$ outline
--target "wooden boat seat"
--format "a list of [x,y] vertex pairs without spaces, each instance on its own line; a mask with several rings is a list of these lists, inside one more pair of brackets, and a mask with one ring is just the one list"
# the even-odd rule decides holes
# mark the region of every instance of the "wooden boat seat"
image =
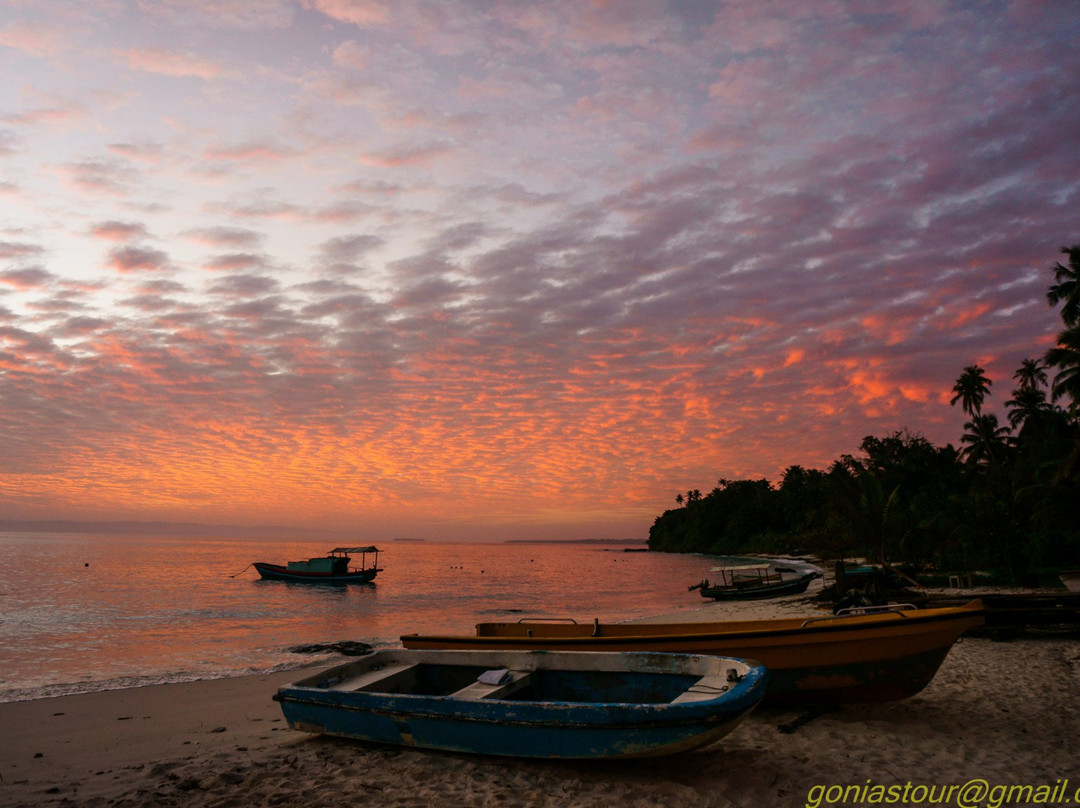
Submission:
[[348,678],[336,684],[329,689],[351,691],[373,690],[380,691],[393,691],[396,683],[400,683],[410,678],[420,666],[414,663],[400,663],[365,672]]
[[532,671],[511,670],[509,680],[500,684],[488,684],[477,681],[451,694],[451,698],[468,700],[491,699],[503,698],[526,687],[529,683]]

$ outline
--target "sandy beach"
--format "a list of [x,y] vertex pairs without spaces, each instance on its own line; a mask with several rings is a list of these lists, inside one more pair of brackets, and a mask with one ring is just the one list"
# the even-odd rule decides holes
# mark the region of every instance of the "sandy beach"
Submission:
[[[1080,642],[1070,639],[1023,639],[1004,642],[965,638],[954,647],[932,684],[916,697],[885,705],[847,706],[783,731],[802,714],[796,710],[760,708],[732,734],[708,748],[674,757],[624,762],[556,762],[485,758],[369,745],[289,731],[272,696],[278,686],[299,678],[297,672],[136,688],[0,705],[0,806],[203,806],[292,805],[317,806],[702,806],[905,805],[1056,805],[1080,799],[1080,765],[1073,749],[1080,732],[1076,695],[1080,686]],[[814,608],[805,597],[739,608],[739,617],[806,613]],[[733,616],[730,606],[708,605],[664,617],[689,621]],[[1045,787],[1043,792],[1015,791],[1013,803],[999,786]],[[985,781],[988,789],[977,802],[979,784],[958,790],[970,781]],[[842,801],[839,786],[863,787]]]

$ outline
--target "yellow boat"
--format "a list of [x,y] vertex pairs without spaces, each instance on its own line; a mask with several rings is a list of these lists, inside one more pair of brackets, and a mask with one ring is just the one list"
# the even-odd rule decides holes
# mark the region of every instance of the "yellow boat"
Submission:
[[765,702],[878,702],[898,700],[919,692],[932,680],[954,642],[968,629],[985,625],[983,603],[976,599],[963,606],[946,608],[869,610],[852,614],[819,617],[700,623],[577,623],[529,622],[477,624],[475,635],[404,635],[400,639],[406,649],[510,649],[633,652],[641,651],[720,655],[758,660],[768,668],[772,678]]

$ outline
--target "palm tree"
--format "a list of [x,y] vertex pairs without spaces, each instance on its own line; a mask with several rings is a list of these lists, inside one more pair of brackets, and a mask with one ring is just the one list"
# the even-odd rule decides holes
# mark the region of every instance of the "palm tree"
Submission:
[[1028,390],[1035,389],[1047,385],[1048,379],[1042,360],[1038,358],[1032,359],[1023,359],[1021,366],[1012,377],[1019,382],[1018,390]]
[[1064,396],[1072,400],[1071,409],[1080,406],[1080,325],[1069,329],[1058,335],[1058,345],[1047,352],[1046,361],[1047,365],[1062,368],[1054,377],[1052,389],[1052,400],[1056,401]]
[[955,383],[953,391],[956,395],[951,399],[950,404],[955,405],[957,401],[961,402],[962,409],[967,415],[978,416],[981,410],[982,403],[988,394],[992,382],[985,374],[985,370],[976,364],[966,367]]
[[961,438],[961,443],[966,444],[960,453],[971,463],[999,466],[1001,456],[1006,448],[1010,429],[1004,426],[999,427],[997,416],[993,414],[974,415],[972,420],[965,424],[965,433]]
[[1007,401],[1005,405],[1008,412],[1008,420],[1011,426],[1015,429],[1022,424],[1027,422],[1029,418],[1043,412],[1051,411],[1050,405],[1047,401],[1045,391],[1036,387],[1025,387],[1023,383],[1015,390],[1012,398]]
[[862,527],[866,532],[867,541],[872,538],[876,541],[880,563],[886,563],[890,535],[896,533],[895,515],[900,494],[900,485],[895,485],[887,492],[881,479],[871,471],[863,469],[857,477],[859,493],[859,515]]
[[1069,256],[1069,263],[1067,267],[1060,263],[1056,263],[1054,269],[1056,285],[1050,287],[1047,293],[1048,302],[1052,305],[1065,301],[1061,314],[1067,327],[1075,327],[1080,319],[1080,245],[1061,248],[1061,252]]

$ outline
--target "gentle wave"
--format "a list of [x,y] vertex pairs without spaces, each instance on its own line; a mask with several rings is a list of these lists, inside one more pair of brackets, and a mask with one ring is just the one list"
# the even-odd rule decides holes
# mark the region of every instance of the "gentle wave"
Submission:
[[559,618],[616,620],[698,607],[700,598],[686,590],[717,562],[715,558],[654,553],[623,553],[592,545],[525,544],[388,543],[380,554],[381,573],[375,584],[333,587],[261,581],[253,570],[233,576],[254,558],[285,561],[325,554],[328,544],[158,537],[0,534],[0,615],[0,701],[15,701],[130,687],[297,669],[321,658],[290,653],[293,646],[356,640],[378,647],[394,647],[403,633],[471,633],[475,623],[490,619]]

